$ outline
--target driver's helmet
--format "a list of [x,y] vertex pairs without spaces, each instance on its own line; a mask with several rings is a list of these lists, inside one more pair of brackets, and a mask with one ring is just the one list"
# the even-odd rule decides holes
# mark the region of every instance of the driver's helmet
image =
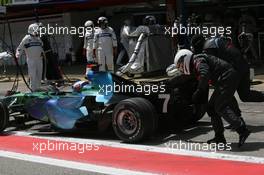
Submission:
[[175,64],[177,69],[182,73],[186,75],[190,75],[191,74],[191,70],[190,67],[191,61],[193,54],[194,53],[187,49],[181,49],[183,50],[179,50],[176,55],[174,60],[174,64]]

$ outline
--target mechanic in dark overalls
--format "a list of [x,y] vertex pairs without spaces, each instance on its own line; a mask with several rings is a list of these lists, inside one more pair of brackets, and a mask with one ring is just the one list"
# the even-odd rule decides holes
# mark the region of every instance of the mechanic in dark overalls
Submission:
[[238,94],[242,102],[264,102],[264,93],[259,91],[253,90],[250,89],[250,67],[248,63],[242,56],[239,50],[230,42],[225,38],[223,37],[218,37],[210,39],[206,41],[202,35],[197,35],[195,36],[194,36],[192,41],[192,45],[199,48],[203,47],[205,53],[210,54],[208,55],[213,55],[221,59],[226,61],[231,64],[238,73],[239,77],[239,81],[237,89]]
[[[43,48],[45,53],[46,61],[45,59],[43,70],[46,70],[44,71],[43,72],[43,81],[46,77],[47,80],[60,80],[63,78],[61,73],[60,70],[57,56],[56,55],[53,51],[51,45],[50,40],[50,36],[46,35],[42,35],[41,38],[41,39],[43,43]],[[41,27],[45,26],[41,23],[39,23],[37,24]]]
[[179,51],[176,55],[175,60],[175,64],[178,69],[183,73],[187,75],[195,75],[199,81],[197,89],[193,95],[193,102],[198,102],[204,95],[204,93],[207,93],[209,79],[214,87],[214,91],[209,101],[207,113],[211,118],[212,125],[215,133],[215,137],[207,142],[209,144],[214,143],[218,144],[221,143],[226,144],[226,140],[224,136],[224,130],[223,123],[221,117],[223,117],[227,122],[231,124],[233,128],[239,135],[239,140],[238,147],[242,146],[250,133],[245,124],[241,119],[236,113],[233,108],[233,103],[237,101],[234,96],[237,86],[239,82],[238,75],[232,66],[226,62],[216,57],[204,54],[193,54],[190,50],[184,49]]

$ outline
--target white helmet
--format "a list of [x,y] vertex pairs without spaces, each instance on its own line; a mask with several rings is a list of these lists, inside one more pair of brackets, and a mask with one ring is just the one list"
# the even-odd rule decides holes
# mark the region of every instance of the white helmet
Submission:
[[107,18],[102,16],[103,17],[99,17],[97,22],[99,26],[100,27],[104,29],[105,28],[108,26],[108,19]]
[[194,53],[187,49],[181,49],[183,50],[179,50],[176,55],[174,61],[174,63],[179,70],[183,73],[187,75],[190,75],[191,73],[190,69],[190,65],[193,54]]
[[84,26],[87,27],[93,27],[94,25],[93,21],[89,20],[85,22]]
[[99,16],[97,23],[99,24],[103,23],[104,24],[108,24],[108,19],[106,17],[102,16],[100,18]]
[[28,30],[28,34],[35,36],[37,36],[39,33],[39,27],[38,23],[34,23],[30,25],[29,24]]

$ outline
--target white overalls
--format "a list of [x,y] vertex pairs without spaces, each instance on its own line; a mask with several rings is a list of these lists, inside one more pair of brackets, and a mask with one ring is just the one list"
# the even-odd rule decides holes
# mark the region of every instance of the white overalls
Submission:
[[28,73],[30,80],[30,88],[34,91],[41,87],[41,83],[43,68],[43,63],[42,56],[44,52],[43,49],[43,44],[40,38],[35,36],[27,35],[26,35],[21,42],[18,47],[16,53],[16,57],[19,58],[24,51],[26,55],[28,68]]
[[92,31],[88,31],[90,32],[86,32],[84,40],[84,44],[83,48],[86,49],[86,54],[87,62],[90,62],[95,61],[93,57],[93,48],[94,32]]
[[97,29],[97,30],[94,37],[94,41],[93,48],[96,49],[97,49],[97,53],[98,63],[101,65],[99,69],[101,70],[99,71],[108,71],[113,72],[114,70],[114,57],[113,48],[116,47],[117,47],[117,42],[116,35],[114,31],[111,27],[108,27],[104,29],[101,28]]

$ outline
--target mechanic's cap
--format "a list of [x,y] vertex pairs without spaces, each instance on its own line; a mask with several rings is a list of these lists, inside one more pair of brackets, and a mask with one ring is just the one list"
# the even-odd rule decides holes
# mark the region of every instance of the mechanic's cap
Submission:
[[193,36],[191,40],[191,45],[193,49],[194,52],[197,53],[202,53],[204,47],[205,41],[205,39],[203,35],[201,34],[197,34]]

